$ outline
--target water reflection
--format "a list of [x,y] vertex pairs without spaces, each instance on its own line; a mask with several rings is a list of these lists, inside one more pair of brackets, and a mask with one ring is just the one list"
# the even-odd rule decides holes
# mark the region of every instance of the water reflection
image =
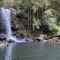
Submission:
[[[0,52],[1,54],[0,54],[0,60],[6,60],[7,59],[7,60],[60,60],[60,45],[56,45],[56,44],[48,44],[48,43],[44,43],[43,45],[42,43],[15,43],[15,44],[10,45],[10,47],[6,47],[3,51],[4,51],[3,53]],[[10,57],[8,57],[9,55]],[[4,58],[5,55],[5,58]],[[1,58],[4,58],[4,59]],[[6,49],[7,48],[7,50]],[[10,49],[12,49],[10,50]],[[4,52],[6,52],[4,53]],[[9,52],[7,53],[7,52]],[[3,55],[3,57],[2,56]],[[6,54],[5,54],[6,53]]]

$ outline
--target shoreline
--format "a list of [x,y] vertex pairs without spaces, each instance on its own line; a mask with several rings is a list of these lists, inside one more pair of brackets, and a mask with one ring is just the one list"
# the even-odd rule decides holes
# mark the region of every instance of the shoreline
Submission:
[[[43,43],[47,43],[51,44],[49,43],[56,44],[60,44],[60,40],[57,40],[56,38],[54,39],[42,40],[39,41],[38,39],[32,41],[34,42],[31,42],[31,40],[30,43],[36,42],[45,44]],[[6,40],[2,40],[4,41],[0,41],[0,47],[8,46],[12,43],[16,43],[11,41],[9,42]],[[28,44],[29,42],[29,41],[27,41]],[[23,42],[22,41],[22,43],[23,43]]]

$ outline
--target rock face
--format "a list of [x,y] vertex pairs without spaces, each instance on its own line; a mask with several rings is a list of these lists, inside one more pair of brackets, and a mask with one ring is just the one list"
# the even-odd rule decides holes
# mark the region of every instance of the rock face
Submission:
[[13,27],[11,27],[13,31],[15,31],[19,30],[19,28]]
[[9,40],[8,43],[13,43],[15,41]]

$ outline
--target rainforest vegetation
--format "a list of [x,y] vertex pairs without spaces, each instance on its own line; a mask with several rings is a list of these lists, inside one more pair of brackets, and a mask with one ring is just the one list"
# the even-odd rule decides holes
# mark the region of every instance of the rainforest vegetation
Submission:
[[[11,22],[12,26],[13,34],[17,35],[15,36],[20,36],[20,35],[28,37],[26,36],[40,36],[41,34],[49,36],[58,35],[60,35],[60,10],[59,6],[60,4],[58,0],[55,1],[51,0],[0,0],[0,7],[8,8],[11,9],[12,19],[12,24]],[[1,31],[3,29],[1,28],[0,28]],[[1,23],[0,26],[2,27]]]

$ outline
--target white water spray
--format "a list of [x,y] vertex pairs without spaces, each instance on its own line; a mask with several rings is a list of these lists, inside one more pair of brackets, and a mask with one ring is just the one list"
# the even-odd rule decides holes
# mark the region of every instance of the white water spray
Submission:
[[5,25],[6,36],[7,40],[12,39],[12,35],[11,37],[12,33],[11,28],[11,23],[10,25],[11,21],[11,17],[10,19],[11,14],[9,13],[11,13],[9,9],[6,9],[2,8],[2,18]]

